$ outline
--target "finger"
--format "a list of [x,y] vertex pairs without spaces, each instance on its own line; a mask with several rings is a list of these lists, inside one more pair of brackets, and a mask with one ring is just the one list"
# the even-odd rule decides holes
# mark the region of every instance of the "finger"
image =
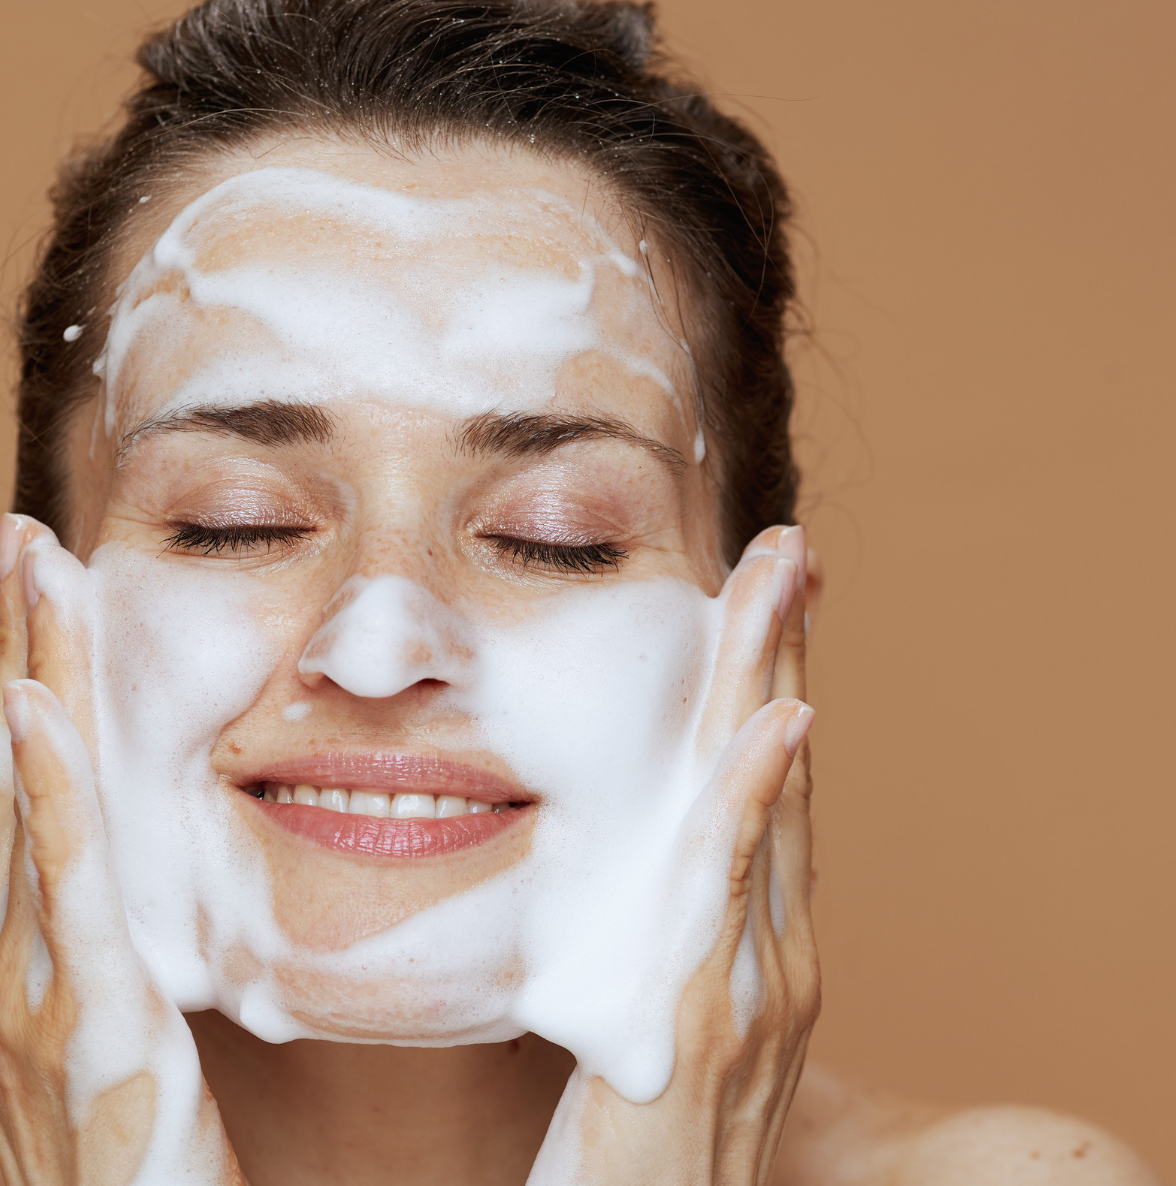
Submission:
[[4,712],[11,735],[17,797],[38,901],[38,922],[55,967],[67,968],[73,980],[96,990],[107,983],[112,993],[123,991],[143,973],[132,950],[121,895],[114,876],[88,754],[81,737],[57,698],[44,686],[32,680],[18,680],[3,687]]
[[776,544],[778,553],[795,564],[797,571],[793,595],[785,610],[778,642],[771,685],[771,697],[804,699],[807,694],[805,661],[807,636],[805,587],[808,569],[808,551],[803,526],[791,526],[781,531]]
[[[800,1016],[807,1013],[815,960],[807,893],[802,901],[803,916],[788,917],[790,954],[785,954],[783,938],[786,926],[785,884],[791,899],[796,886],[810,882],[811,837],[805,764],[807,734],[815,715],[812,709],[794,700],[772,703],[798,706],[795,715],[783,717],[788,766],[774,786],[766,769],[752,795],[739,839],[733,879],[744,869],[743,890],[748,896],[746,922],[770,1002],[775,1002],[773,1016],[794,1015],[793,1003],[800,1002]],[[790,967],[806,953],[813,955],[814,966]],[[733,896],[740,891],[733,881]]]
[[92,742],[91,652],[93,599],[89,591],[90,575],[81,563],[50,536],[37,536],[22,551],[20,562],[25,602],[27,606],[28,676],[51,690],[64,707],[87,743]]
[[26,1030],[29,1010],[35,1009],[44,997],[44,990],[51,976],[51,965],[46,973],[47,953],[37,925],[38,896],[34,889],[35,873],[32,877],[27,842],[18,811],[14,811],[14,826],[8,873],[5,883],[3,925],[0,929],[0,1034],[7,1045]]
[[0,685],[27,675],[27,644],[26,621],[29,607],[26,597],[25,575],[21,561],[26,550],[32,545],[57,546],[56,536],[48,527],[24,515],[4,514],[0,519]]
[[13,759],[21,817],[43,893],[51,893],[74,858],[104,838],[89,758],[79,734],[53,693],[34,680],[15,680],[4,686],[4,712],[12,740]]
[[704,753],[720,751],[748,719],[769,700],[782,620],[792,599],[798,572],[794,560],[778,553],[773,546],[781,528],[762,533],[746,551],[744,557],[728,579],[721,595],[723,616],[713,674],[700,729],[700,747]]
[[[5,514],[0,517],[0,685],[27,676],[27,609],[19,560],[21,551],[30,541],[43,537],[56,541],[50,529],[27,516]],[[0,721],[0,859],[7,859],[12,850],[16,824],[13,808],[13,782],[10,745],[6,729]],[[6,895],[12,884],[11,878],[0,881],[0,912],[6,912],[9,900]],[[17,871],[18,880],[23,881],[23,872]]]
[[812,707],[797,700],[776,700],[762,707],[740,732],[728,761],[724,764],[723,779],[742,782],[742,808],[730,875],[732,897],[743,896],[749,891],[752,865],[761,841],[766,834],[771,813],[782,793],[789,770],[815,716]]
[[783,792],[772,810],[767,833],[772,865],[772,922],[790,990],[816,1006],[819,1001],[819,976],[811,909],[812,876],[811,781],[808,767],[809,749],[805,744],[786,778]]

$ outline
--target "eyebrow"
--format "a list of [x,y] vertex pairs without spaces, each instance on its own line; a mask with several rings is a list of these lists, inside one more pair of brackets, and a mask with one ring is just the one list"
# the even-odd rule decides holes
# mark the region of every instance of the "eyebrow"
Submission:
[[[472,454],[493,453],[506,457],[543,456],[574,442],[610,438],[644,449],[677,474],[687,468],[686,460],[677,449],[644,435],[622,420],[609,417],[582,417],[547,414],[484,413],[463,421],[456,436],[458,450]],[[335,434],[335,419],[321,406],[268,400],[242,406],[195,405],[146,420],[122,436],[117,452],[119,465],[137,442],[144,437],[174,432],[196,431],[230,435],[269,447],[308,443],[327,444]]]
[[508,457],[539,456],[548,454],[567,444],[594,439],[613,439],[645,449],[677,474],[687,467],[686,459],[677,449],[642,434],[626,422],[610,417],[582,417],[547,414],[511,414],[485,413],[466,420],[456,436],[459,450],[471,453],[494,453]]
[[229,435],[270,447],[308,443],[327,444],[335,433],[335,420],[325,409],[316,405],[267,400],[243,406],[223,407],[212,405],[195,405],[143,421],[120,439],[117,454],[119,465],[142,437],[172,432],[197,431]]

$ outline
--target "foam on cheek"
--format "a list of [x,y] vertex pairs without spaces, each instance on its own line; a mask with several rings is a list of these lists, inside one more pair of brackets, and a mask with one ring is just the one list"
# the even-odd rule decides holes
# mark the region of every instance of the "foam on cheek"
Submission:
[[[103,808],[136,946],[168,995],[186,1010],[215,1007],[271,1042],[306,1036],[430,1045],[499,1040],[532,1030],[571,1049],[585,1073],[602,1074],[630,1100],[654,1099],[672,1071],[677,1002],[718,932],[736,820],[715,816],[707,763],[698,754],[698,717],[714,657],[721,603],[673,580],[571,586],[541,602],[520,626],[458,614],[403,577],[354,578],[344,586],[299,665],[304,675],[324,675],[356,696],[385,699],[423,677],[444,680],[452,712],[469,720],[475,743],[501,756],[540,799],[529,856],[508,871],[341,952],[298,949],[276,924],[265,856],[211,775],[210,750],[228,724],[255,703],[285,646],[258,610],[265,582],[142,555],[111,544],[95,553],[91,571],[101,609],[98,765]],[[561,367],[589,351],[608,354],[673,394],[672,383],[646,355],[604,333],[598,318],[600,287],[648,300],[641,269],[602,233],[572,273],[502,264],[474,251],[435,249],[534,228],[517,210],[484,196],[454,201],[412,198],[303,170],[280,169],[233,177],[189,206],[142,261],[120,293],[99,371],[105,378],[104,428],[111,434],[135,414],[172,412],[185,403],[374,396],[459,417],[500,407],[528,411],[552,400]],[[351,228],[360,246],[379,235],[396,241],[399,256],[348,267],[320,253],[233,268],[212,267],[217,240],[284,212]],[[135,408],[127,395],[135,368],[179,356],[194,327],[193,310],[239,313],[225,347],[191,371],[163,408]],[[541,194],[554,235],[567,235],[567,213],[556,198]],[[754,967],[732,979],[746,1010],[755,1007]],[[313,701],[298,701],[281,712],[288,722],[305,718]],[[313,1000],[290,989],[297,978],[321,986]]]
[[[561,366],[592,350],[611,357],[634,374],[651,379],[677,402],[672,379],[638,349],[628,349],[602,330],[592,301],[602,275],[610,270],[623,278],[629,301],[649,301],[654,295],[639,268],[593,221],[549,194],[515,195],[513,203],[480,195],[464,199],[420,199],[300,169],[264,169],[229,179],[189,205],[133,270],[114,307],[107,345],[95,368],[105,381],[104,427],[114,434],[129,380],[128,359],[140,338],[148,334],[155,350],[181,352],[195,311],[233,310],[241,316],[236,340],[190,372],[157,412],[164,415],[186,405],[241,401],[242,397],[297,400],[334,398],[356,393],[463,417],[491,410],[508,400],[512,410],[534,410],[552,400]],[[225,268],[211,266],[217,235],[231,236],[252,220],[267,223],[316,213],[349,236],[349,250],[270,259]],[[588,223],[591,244],[570,276],[554,268],[524,267],[487,257],[481,241],[511,235],[526,238]],[[528,214],[539,226],[518,221]]]
[[[602,1074],[629,1099],[653,1099],[663,1091],[673,1069],[675,1016],[682,989],[713,943],[722,916],[736,820],[717,819],[708,808],[707,765],[696,753],[697,720],[717,634],[719,605],[685,582],[662,580],[569,591],[553,598],[518,627],[470,622],[462,639],[469,656],[463,679],[450,685],[449,705],[478,723],[481,743],[506,759],[529,789],[541,796],[529,857],[508,872],[333,957],[322,969],[343,977],[385,968],[421,1023],[395,1040],[413,1045],[494,1039],[532,1030],[572,1050],[586,1074]],[[371,684],[371,654],[388,654],[390,671],[400,650],[417,651],[436,606],[394,590],[401,578],[349,581],[349,600],[318,649],[335,682],[354,690]],[[502,971],[518,968],[511,988],[503,989]],[[379,647],[359,645],[379,632]]]
[[668,580],[584,590],[524,632],[490,638],[485,652],[482,721],[488,736],[544,798],[534,843],[533,880],[525,914],[524,940],[529,976],[514,1012],[522,1025],[574,1051],[585,1074],[600,1074],[632,1100],[650,1100],[663,1091],[672,1071],[677,1004],[683,987],[714,941],[726,898],[725,874],[733,838],[723,822],[707,819],[701,831],[694,811],[705,796],[707,770],[695,752],[694,738],[717,631],[717,604],[686,583]]
[[[435,639],[429,662],[441,673],[448,651],[461,651],[461,671],[451,677],[447,708],[471,720],[477,743],[502,756],[540,799],[529,856],[505,872],[340,952],[299,950],[278,927],[263,855],[211,773],[210,750],[222,729],[256,700],[281,646],[251,607],[260,592],[248,576],[226,577],[107,545],[92,560],[105,619],[99,748],[103,809],[135,943],[165,992],[184,1009],[216,1007],[268,1041],[305,1036],[429,1045],[500,1040],[532,1030],[571,1049],[586,1074],[601,1074],[630,1100],[655,1099],[673,1072],[675,1015],[682,989],[713,943],[722,915],[736,819],[715,817],[706,761],[697,752],[698,717],[713,659],[721,604],[685,582],[665,580],[582,587],[551,596],[521,626],[465,619],[400,577],[351,580],[319,638],[319,663],[340,686],[369,687],[375,654],[395,683],[431,676],[393,671],[402,653],[422,654],[421,638]],[[288,972],[310,976],[318,996],[290,995]],[[395,695],[384,686],[355,694]]]
[[227,982],[214,964],[235,946],[244,946],[269,959],[283,948],[268,907],[272,895],[256,843],[242,831],[211,771],[210,752],[221,731],[255,701],[280,651],[248,604],[259,592],[247,578],[224,578],[194,567],[164,564],[115,544],[97,550],[91,563],[104,624],[98,695],[98,761],[104,816],[135,943],[165,992],[183,1008],[205,1008],[222,998]]

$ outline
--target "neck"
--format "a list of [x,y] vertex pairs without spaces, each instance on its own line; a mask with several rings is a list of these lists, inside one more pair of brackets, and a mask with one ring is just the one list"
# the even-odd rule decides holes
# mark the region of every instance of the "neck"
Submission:
[[512,1042],[427,1049],[305,1040],[276,1045],[261,1041],[214,1011],[188,1016],[204,1072],[241,1166],[252,1186],[315,1186],[346,1181],[350,1186],[384,1186],[392,1178],[401,1186],[523,1186],[575,1060],[566,1051],[530,1034]]

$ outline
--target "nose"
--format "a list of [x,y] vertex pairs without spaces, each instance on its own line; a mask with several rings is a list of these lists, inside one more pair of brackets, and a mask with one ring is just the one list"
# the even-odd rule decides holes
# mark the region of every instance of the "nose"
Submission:
[[464,689],[472,679],[475,653],[468,628],[461,617],[418,583],[400,576],[386,574],[373,577],[353,576],[345,582],[324,609],[327,619],[308,642],[297,666],[304,683],[314,689],[325,677],[358,697],[389,698],[423,680],[436,680]]

